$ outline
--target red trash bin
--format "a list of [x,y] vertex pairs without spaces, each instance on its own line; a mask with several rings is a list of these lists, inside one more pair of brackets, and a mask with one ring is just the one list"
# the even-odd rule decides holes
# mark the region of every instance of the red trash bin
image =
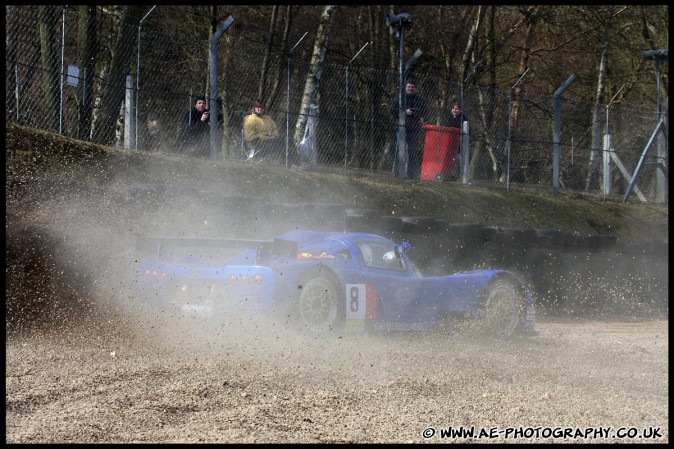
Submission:
[[461,129],[453,127],[446,127],[431,125],[422,125],[425,132],[424,150],[421,169],[421,180],[435,181],[436,180],[449,180],[456,161],[460,143]]

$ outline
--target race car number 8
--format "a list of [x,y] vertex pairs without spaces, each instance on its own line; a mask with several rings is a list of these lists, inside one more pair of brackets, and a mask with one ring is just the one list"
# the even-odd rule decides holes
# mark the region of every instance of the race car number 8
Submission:
[[350,291],[351,295],[350,306],[351,312],[356,313],[358,312],[359,306],[358,300],[359,296],[359,291],[357,287],[352,286]]
[[365,318],[365,313],[366,309],[365,305],[366,297],[366,288],[365,284],[346,284],[346,318],[358,318],[362,319]]

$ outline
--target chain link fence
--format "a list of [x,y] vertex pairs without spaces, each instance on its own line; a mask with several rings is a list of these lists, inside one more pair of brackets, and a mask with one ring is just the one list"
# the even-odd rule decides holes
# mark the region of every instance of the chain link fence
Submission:
[[[200,94],[207,97],[207,104],[217,104],[218,158],[245,163],[265,163],[342,173],[349,176],[376,175],[395,178],[398,119],[390,110],[397,100],[400,78],[399,72],[325,63],[321,71],[318,90],[311,110],[300,110],[310,61],[273,54],[269,57],[263,85],[259,82],[264,54],[254,43],[219,44],[218,99],[211,103],[209,84],[209,38],[146,31],[141,27],[117,24],[111,17],[98,17],[96,39],[89,39],[85,49],[76,45],[85,19],[78,10],[59,7],[15,6],[6,8],[6,121],[48,130],[79,139],[138,151],[177,152],[176,140],[181,120]],[[667,110],[661,113],[630,110],[616,106],[596,108],[592,103],[573,100],[573,84],[561,98],[559,111],[555,111],[555,96],[495,90],[467,84],[463,87],[431,75],[418,73],[414,76],[420,93],[429,103],[425,122],[441,132],[454,100],[461,102],[469,124],[460,157],[446,163],[454,166],[449,176],[439,180],[507,189],[538,189],[544,191],[580,191],[618,199],[667,203],[668,186]],[[247,159],[242,137],[243,120],[259,97],[280,130],[275,156]],[[424,164],[442,138],[427,129],[424,144]],[[299,116],[311,114],[306,126],[295,129]],[[444,148],[450,156],[459,148]],[[555,127],[559,128],[559,142],[555,142]],[[558,179],[555,172],[556,157],[559,161]]]

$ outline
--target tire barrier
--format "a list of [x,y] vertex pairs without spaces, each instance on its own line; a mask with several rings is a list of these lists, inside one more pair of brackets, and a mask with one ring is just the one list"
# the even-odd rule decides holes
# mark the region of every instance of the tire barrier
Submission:
[[[607,235],[583,235],[568,233],[555,229],[524,229],[488,226],[471,223],[453,223],[448,220],[425,216],[382,216],[378,210],[359,208],[347,208],[341,203],[270,203],[259,197],[225,194],[215,191],[202,191],[187,187],[172,186],[161,183],[135,183],[120,192],[122,201],[137,208],[139,214],[151,207],[160,207],[174,203],[176,214],[188,215],[182,206],[194,203],[195,207],[207,206],[209,212],[193,218],[200,221],[215,222],[227,228],[229,222],[240,221],[257,223],[278,220],[280,225],[275,231],[282,231],[302,228],[329,231],[347,231],[381,233],[390,236],[420,236],[431,235],[447,240],[460,240],[465,242],[460,248],[474,248],[488,243],[529,248],[539,248],[567,253],[588,253],[612,251],[625,255],[645,255],[668,256],[668,239],[633,242],[618,242],[615,237]],[[7,188],[17,194],[26,191],[38,190],[49,196],[57,195],[61,193],[86,192],[91,195],[106,194],[101,188],[90,186],[66,178],[19,176],[9,176],[6,181]],[[492,250],[498,260],[504,259],[504,249]]]
[[381,224],[381,228],[384,234],[388,236],[403,232],[404,228],[402,217],[396,216],[380,216]]
[[429,233],[435,231],[437,223],[435,218],[431,217],[401,217],[402,225],[402,232],[406,233],[415,234],[420,234]]
[[344,226],[344,231],[359,232],[379,232],[381,227],[380,214],[378,211],[371,209],[362,209],[352,208],[350,209],[345,209]]
[[490,239],[495,230],[494,228],[485,227],[478,224],[454,223],[448,223],[444,229],[448,238],[455,239],[473,239],[484,243]]
[[304,212],[305,222],[309,228],[319,231],[332,231],[339,232],[344,230],[346,217],[346,207],[342,204],[320,203],[304,203]]
[[512,228],[490,227],[493,231],[489,237],[489,242],[497,244],[509,245],[520,244],[526,244],[528,240],[525,235],[525,230],[516,229]]
[[[237,218],[243,221],[272,222],[277,233],[295,229],[310,229],[340,232],[367,232],[384,234],[390,237],[421,237],[430,235],[445,241],[460,240],[462,244],[452,246],[465,252],[478,249],[495,262],[526,256],[524,249],[545,249],[551,252],[560,251],[566,253],[587,253],[613,251],[627,255],[668,254],[668,241],[653,241],[618,243],[615,237],[606,235],[583,235],[567,233],[556,229],[524,229],[482,225],[473,223],[453,223],[448,220],[425,216],[407,216],[381,215],[378,210],[362,208],[346,208],[342,203],[268,203],[263,198],[224,194],[217,192],[205,192],[187,188],[170,187],[163,184],[133,184],[127,188],[127,198],[130,202],[145,204],[178,199],[189,201],[199,199],[211,209],[222,213],[225,221]],[[8,179],[9,184],[49,182],[47,180],[18,179]],[[60,182],[51,180],[52,184]]]

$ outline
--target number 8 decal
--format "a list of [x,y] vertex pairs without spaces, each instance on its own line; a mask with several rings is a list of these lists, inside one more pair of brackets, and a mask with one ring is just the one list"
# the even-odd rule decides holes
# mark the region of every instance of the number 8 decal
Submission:
[[346,284],[346,318],[353,318],[364,319],[366,310],[366,284]]
[[350,310],[352,313],[357,314],[359,309],[359,304],[358,300],[360,295],[359,296],[359,291],[358,287],[352,286],[350,290],[350,298],[351,296],[350,305]]

